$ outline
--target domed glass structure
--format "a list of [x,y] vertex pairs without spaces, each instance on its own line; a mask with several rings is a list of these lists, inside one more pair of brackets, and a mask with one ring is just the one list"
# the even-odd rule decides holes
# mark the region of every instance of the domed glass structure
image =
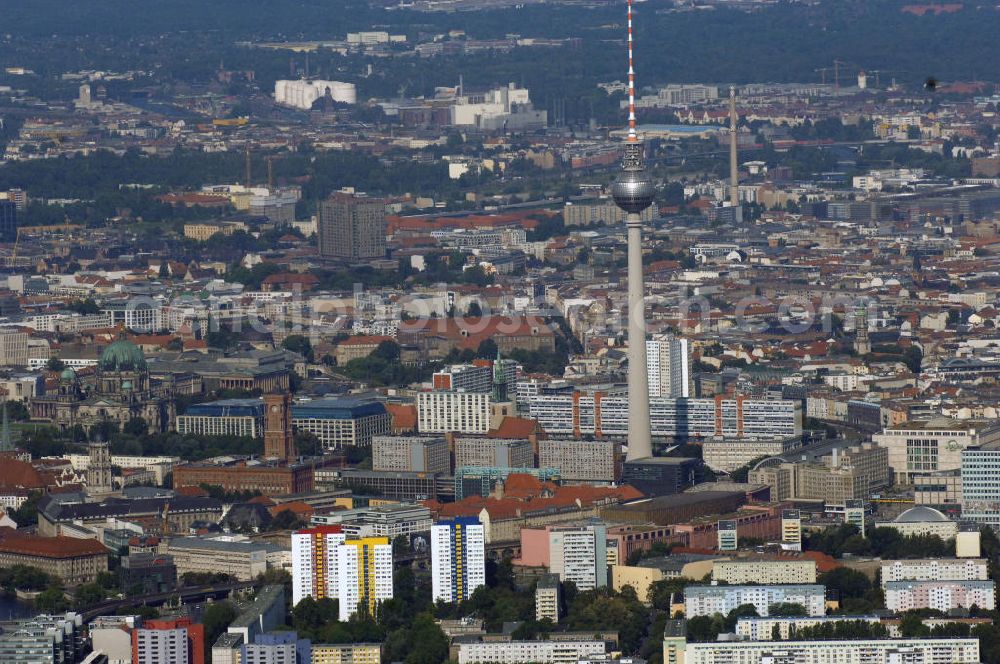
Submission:
[[946,522],[951,520],[945,514],[935,509],[925,506],[916,506],[901,513],[894,521],[896,523],[913,523],[936,522]]
[[147,364],[143,352],[133,343],[124,338],[120,338],[108,346],[103,352],[98,362],[98,366],[101,371],[111,372],[134,371],[141,371],[147,369]]

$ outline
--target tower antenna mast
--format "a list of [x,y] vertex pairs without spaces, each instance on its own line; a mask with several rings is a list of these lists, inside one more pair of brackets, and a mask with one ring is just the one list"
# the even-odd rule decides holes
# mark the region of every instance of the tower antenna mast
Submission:
[[642,212],[652,205],[655,194],[655,186],[644,168],[644,147],[637,134],[635,106],[635,71],[633,55],[633,19],[632,0],[628,0],[628,92],[629,96],[628,129],[622,161],[622,169],[612,188],[615,204],[626,213],[627,246],[628,356],[628,461],[652,456],[651,430],[646,342],[643,269],[642,264]]

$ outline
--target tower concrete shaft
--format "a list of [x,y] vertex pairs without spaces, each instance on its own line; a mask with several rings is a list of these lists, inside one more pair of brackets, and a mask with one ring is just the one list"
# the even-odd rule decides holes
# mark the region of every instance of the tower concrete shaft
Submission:
[[737,130],[738,118],[736,108],[736,96],[735,87],[730,87],[730,202],[733,207],[740,207],[738,185],[738,160],[737,141],[738,137]]
[[642,264],[642,223],[640,213],[629,213],[626,217],[628,265],[627,275],[628,285],[628,371],[629,416],[627,460],[633,460],[652,456],[651,427],[650,417],[644,298],[644,284]]

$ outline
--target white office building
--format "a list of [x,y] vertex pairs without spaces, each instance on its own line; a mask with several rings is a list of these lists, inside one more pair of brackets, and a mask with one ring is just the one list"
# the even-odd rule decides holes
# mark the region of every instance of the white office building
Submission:
[[486,393],[439,391],[418,393],[417,400],[418,428],[421,433],[446,433],[450,432],[474,434],[484,434],[489,431],[491,418],[491,395]]
[[914,475],[923,475],[935,471],[957,470],[962,467],[963,449],[1000,444],[1000,423],[993,421],[962,421],[939,417],[924,421],[913,421],[896,427],[888,428],[873,436],[873,442],[888,449],[888,464],[895,472],[895,483],[905,485],[912,483]]
[[431,528],[432,593],[433,601],[456,602],[468,599],[478,587],[485,585],[485,528],[476,518],[458,518],[453,520],[439,522]]

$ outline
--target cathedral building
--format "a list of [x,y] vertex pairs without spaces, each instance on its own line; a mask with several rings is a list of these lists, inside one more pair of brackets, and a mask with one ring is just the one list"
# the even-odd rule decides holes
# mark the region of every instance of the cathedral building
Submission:
[[117,424],[120,429],[131,420],[137,418],[145,421],[150,432],[166,432],[172,428],[175,415],[175,405],[168,390],[152,383],[145,357],[140,349],[122,336],[104,349],[97,364],[95,384],[91,387],[83,384],[73,369],[68,368],[62,372],[57,392],[33,398],[30,403],[32,418],[49,421],[63,429],[68,429],[78,425],[88,428],[106,422]]

